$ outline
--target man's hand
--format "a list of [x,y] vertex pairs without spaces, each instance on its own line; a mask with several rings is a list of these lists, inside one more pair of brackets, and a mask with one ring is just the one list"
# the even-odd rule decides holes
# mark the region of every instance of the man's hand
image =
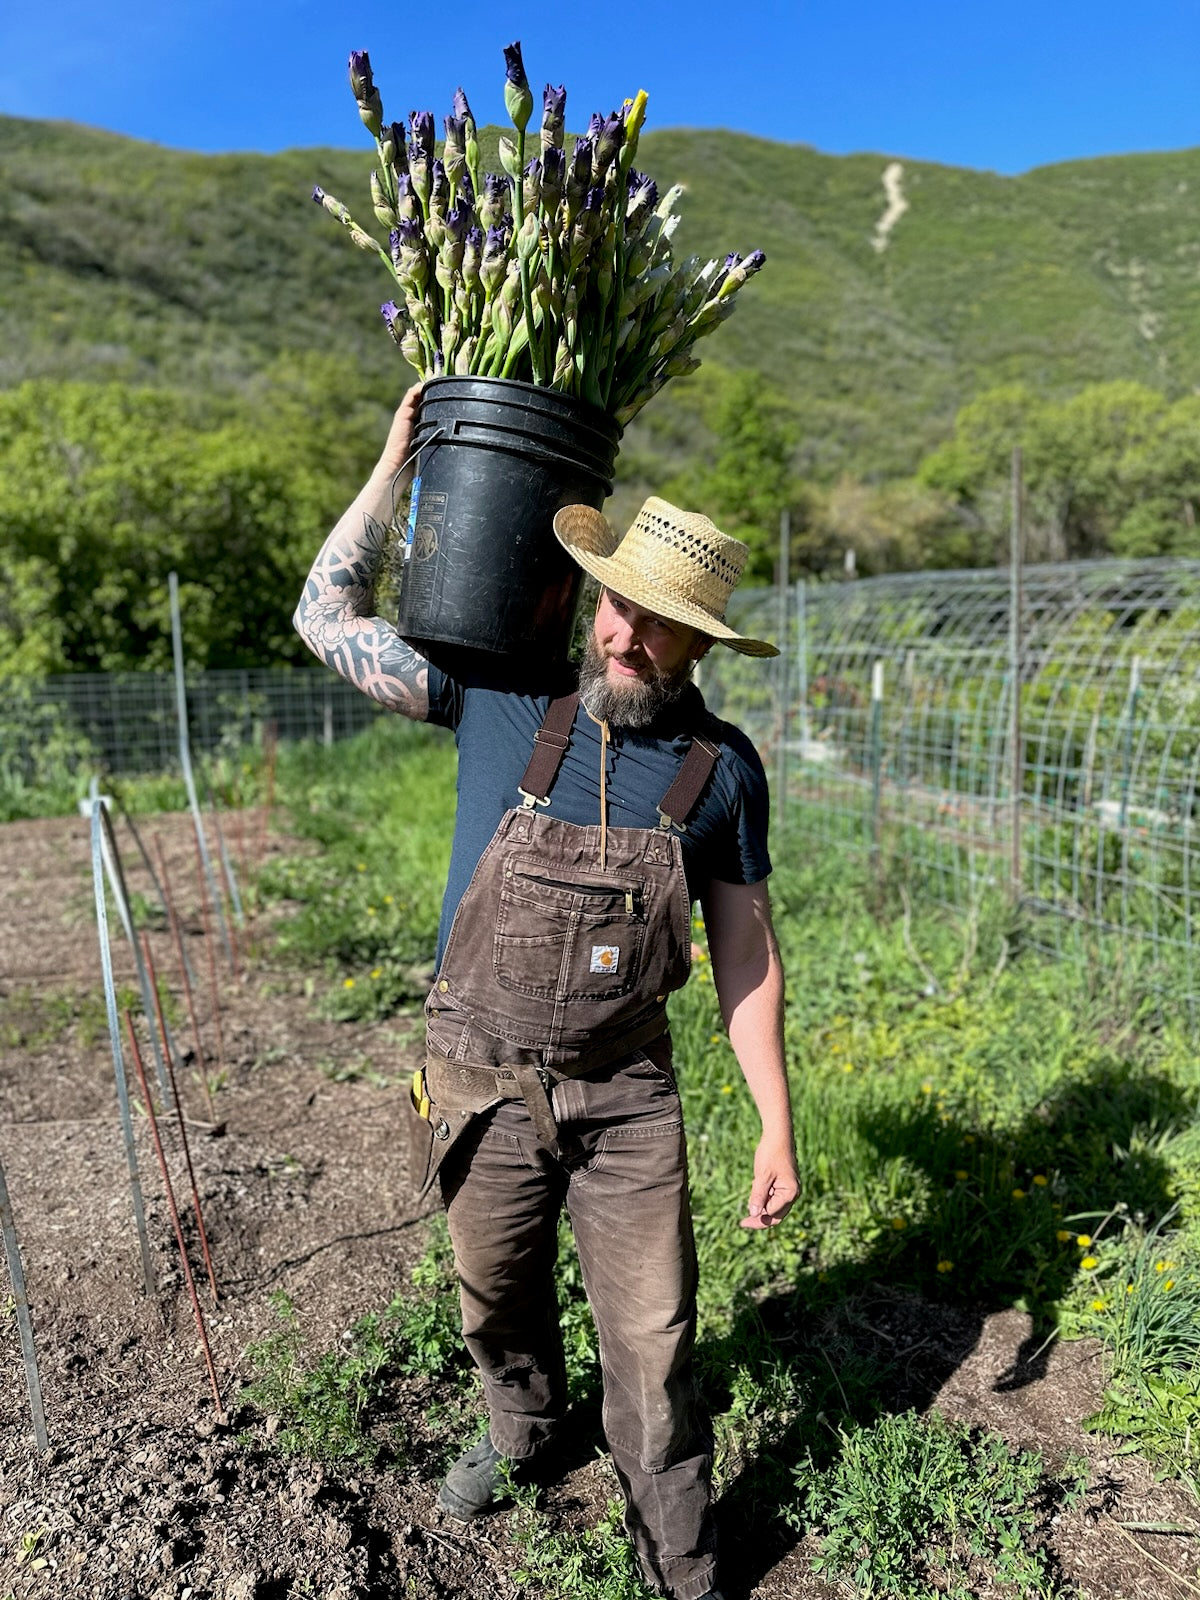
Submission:
[[770,1145],[763,1139],[757,1147],[754,1166],[754,1176],[749,1199],[748,1214],[739,1224],[746,1229],[764,1229],[777,1225],[787,1216],[798,1194],[799,1184],[794,1151],[790,1144],[779,1147]]
[[394,476],[402,471],[409,463],[416,417],[423,387],[418,382],[407,391],[395,413],[389,431],[388,437],[379,461],[379,467]]

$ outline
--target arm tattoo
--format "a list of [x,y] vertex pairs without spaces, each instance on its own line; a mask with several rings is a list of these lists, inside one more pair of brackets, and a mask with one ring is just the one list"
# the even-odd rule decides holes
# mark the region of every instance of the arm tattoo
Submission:
[[296,628],[316,656],[349,682],[387,708],[415,720],[426,720],[429,711],[428,662],[399,636],[394,626],[374,613],[376,581],[384,560],[389,527],[367,512],[362,513],[362,531],[355,537],[349,517],[341,519],[311,568],[295,617]]

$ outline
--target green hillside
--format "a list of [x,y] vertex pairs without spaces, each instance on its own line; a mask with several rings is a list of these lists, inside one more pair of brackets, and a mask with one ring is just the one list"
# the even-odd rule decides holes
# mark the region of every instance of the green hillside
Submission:
[[[769,259],[731,319],[701,348],[706,368],[658,397],[627,439],[626,470],[645,474],[697,448],[696,403],[718,368],[758,368],[795,411],[799,471],[822,480],[846,470],[876,478],[910,472],[926,449],[945,437],[958,405],[989,385],[1021,379],[1054,396],[1106,378],[1132,377],[1175,396],[1200,387],[1200,150],[1062,164],[1012,178],[905,161],[899,182],[906,205],[880,251],[872,241],[886,205],[883,156],[833,157],[722,131],[645,133],[637,163],[660,182],[687,184],[678,248],[711,256],[761,246]],[[314,182],[341,197],[367,226],[370,149],[292,151],[276,156],[200,156],[69,125],[0,118],[0,387],[38,376],[181,382],[207,389],[243,389],[279,353],[315,351],[339,356],[349,394],[393,400],[406,374],[377,314],[389,280],[308,198]],[[493,131],[482,138],[486,164],[495,167]]]

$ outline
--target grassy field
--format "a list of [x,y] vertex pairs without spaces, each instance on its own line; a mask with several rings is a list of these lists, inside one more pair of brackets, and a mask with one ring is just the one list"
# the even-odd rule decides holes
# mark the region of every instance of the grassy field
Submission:
[[[1200,1130],[1193,1125],[1200,1071],[1191,1042],[1131,993],[1054,965],[1029,949],[1003,901],[981,907],[973,931],[917,906],[909,922],[887,893],[871,908],[865,885],[837,857],[776,871],[772,898],[789,980],[787,1039],[803,1189],[790,1223],[766,1237],[739,1231],[757,1122],[720,1023],[708,964],[702,956],[671,1009],[686,1117],[702,1278],[701,1363],[717,1423],[719,1480],[751,1516],[822,1531],[821,1570],[851,1577],[861,1593],[927,1594],[921,1579],[957,1541],[981,1571],[1025,1594],[1054,1593],[1034,1535],[1034,1504],[1077,1495],[1082,1479],[1069,1462],[1048,1475],[1038,1455],[887,1401],[893,1379],[879,1361],[826,1346],[830,1313],[875,1283],[978,1316],[1012,1305],[1029,1311],[1038,1338],[1098,1336],[1107,1348],[1112,1382],[1097,1424],[1196,1493],[1200,1407]],[[290,955],[318,971],[321,1002],[335,1017],[368,1017],[416,1007],[433,950],[453,802],[453,748],[434,732],[383,723],[338,751],[284,751],[278,779],[296,830],[317,839],[321,851],[274,867],[262,890],[301,902],[281,936]],[[286,1334],[256,1355],[271,1409],[286,1416],[285,1446],[306,1453],[350,1457],[373,1449],[356,1422],[375,1385],[399,1369],[440,1374],[451,1418],[460,1418],[470,1386],[458,1350],[445,1234],[435,1227],[417,1285],[361,1324],[354,1348],[303,1359]],[[627,1599],[641,1595],[613,1517],[584,1542],[563,1540],[528,1501],[520,1506],[530,1576],[546,1594]],[[595,1396],[594,1340],[568,1237],[564,1234],[559,1279],[576,1397]]]

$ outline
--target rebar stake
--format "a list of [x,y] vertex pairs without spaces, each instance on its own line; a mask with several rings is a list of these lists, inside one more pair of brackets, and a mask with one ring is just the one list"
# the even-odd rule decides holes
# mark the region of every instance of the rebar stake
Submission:
[[215,1125],[217,1118],[195,1005],[189,966],[185,953],[180,926],[173,901],[161,837],[156,834],[155,841],[163,887],[164,902],[179,961],[180,974],[190,1018],[200,1078],[205,1095],[211,1121]]
[[[172,1059],[167,1040],[165,1022],[148,935],[143,931],[142,936],[143,952],[149,973],[155,1004],[156,1015],[166,1057],[181,1143],[188,1175],[201,1246],[210,1285],[214,1306],[219,1305],[219,1295],[201,1205]],[[151,1021],[147,1018],[148,1028]]]
[[203,1314],[187,1254],[181,1225],[151,1097],[142,1061],[131,1014],[126,1010],[125,1016],[132,1054],[161,1172],[185,1280],[191,1301],[217,1412],[223,1414],[223,1406],[206,1330]]
[[3,1168],[0,1163],[0,1223],[9,1267],[15,1313],[18,1325],[36,1444],[39,1451],[45,1453],[49,1448],[36,1355],[31,1315],[12,1211]]
[[220,1003],[207,894],[207,882],[202,860],[197,849],[198,878],[200,891],[200,909],[208,960],[211,1002],[218,1047],[218,1071],[224,1073],[225,1065]]

